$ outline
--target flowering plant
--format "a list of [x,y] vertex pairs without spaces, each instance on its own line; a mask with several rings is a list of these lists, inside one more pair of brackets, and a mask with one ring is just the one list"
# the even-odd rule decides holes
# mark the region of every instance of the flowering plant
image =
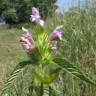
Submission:
[[[32,9],[32,14],[30,18],[31,21],[36,23],[37,25],[36,29],[34,33],[35,36],[32,36],[26,28],[22,27],[23,35],[21,37],[22,46],[23,48],[27,53],[29,57],[29,60],[27,61],[20,62],[15,68],[11,74],[10,78],[9,78],[5,84],[6,86],[10,86],[8,85],[13,83],[12,82],[21,70],[27,65],[31,65],[33,66],[32,73],[33,74],[31,86],[29,92],[31,91],[32,94],[34,94],[34,90],[37,95],[38,96],[45,96],[44,89],[44,87],[48,87],[49,89],[49,96],[51,96],[50,93],[51,95],[50,87],[52,90],[51,85],[53,83],[57,83],[60,73],[63,72],[63,69],[67,69],[66,70],[82,80],[92,84],[95,85],[96,85],[96,82],[90,78],[78,68],[74,65],[76,64],[71,64],[69,61],[64,58],[60,57],[58,54],[58,39],[61,40],[62,40],[62,32],[60,30],[63,26],[61,25],[56,27],[53,31],[53,32],[48,35],[46,31],[44,29],[44,22],[41,18],[39,11],[34,6]],[[4,87],[4,89],[2,93],[6,90],[6,87]]]

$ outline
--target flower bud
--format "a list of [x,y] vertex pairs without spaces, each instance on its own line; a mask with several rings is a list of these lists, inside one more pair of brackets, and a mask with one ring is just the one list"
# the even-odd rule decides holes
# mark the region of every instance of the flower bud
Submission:
[[41,18],[40,20],[36,21],[37,24],[43,27],[44,26],[44,22]]
[[51,48],[53,53],[56,54],[57,52],[57,41],[51,41],[52,47],[53,48]]
[[62,32],[60,32],[60,29],[64,26],[61,25],[59,26],[57,26],[49,36],[49,42],[57,38],[59,38],[61,41],[62,37]]

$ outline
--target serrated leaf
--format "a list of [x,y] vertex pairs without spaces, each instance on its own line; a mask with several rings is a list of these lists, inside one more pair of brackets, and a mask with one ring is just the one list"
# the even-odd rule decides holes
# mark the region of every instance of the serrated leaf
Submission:
[[74,75],[82,80],[87,82],[96,86],[96,80],[94,80],[91,78],[86,74],[84,73],[86,72],[82,72],[79,68],[75,66],[76,65],[71,63],[65,59],[59,58],[55,58],[53,61],[62,68],[66,69],[66,70]]

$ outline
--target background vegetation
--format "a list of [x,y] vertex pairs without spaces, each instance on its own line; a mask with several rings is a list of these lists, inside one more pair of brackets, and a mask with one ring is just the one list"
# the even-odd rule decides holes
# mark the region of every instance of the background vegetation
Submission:
[[45,1],[41,0],[0,0],[0,16],[4,17],[6,22],[7,23],[12,24],[16,23],[29,22],[30,18],[29,20],[30,16],[32,7],[33,6],[37,7],[40,11],[41,13],[41,17],[42,15],[43,19],[46,19],[49,15],[49,13],[51,17],[53,13],[54,14],[55,11],[57,7],[55,4],[57,0],[43,0]]
[[[89,9],[85,7],[83,10],[80,10],[80,8],[73,8],[63,14],[56,16],[56,15],[50,18],[47,18],[45,26],[48,31],[51,32],[55,26],[62,24],[64,25],[62,32],[63,32],[63,36],[64,42],[61,43],[59,47],[59,50],[65,58],[66,58],[71,62],[76,63],[78,67],[79,67],[86,72],[93,78],[96,79],[96,12],[95,8]],[[21,34],[22,34],[21,29],[19,29],[15,26],[16,27],[11,27],[11,30],[9,25],[0,26],[0,87],[2,87],[4,82],[10,73],[13,68],[16,64],[18,62],[21,60],[27,59],[26,53],[23,51],[20,45],[19,39]],[[64,78],[61,78],[59,85],[55,86],[55,88],[54,88],[58,93],[58,95],[56,96],[96,96],[96,87],[82,81],[68,73],[65,72],[63,75]],[[28,95],[28,91],[27,87],[30,82],[29,83],[27,82],[31,79],[31,75],[29,74],[26,74],[27,68],[22,71],[22,75],[20,75],[20,78],[17,78],[20,82],[15,81],[13,87],[14,93],[10,93],[12,94],[9,96],[31,96],[30,94]],[[33,30],[34,25],[33,25],[28,24],[32,27],[29,29],[31,33]],[[23,25],[29,28],[29,27],[27,24]],[[30,69],[30,73],[31,73],[31,67]],[[21,79],[22,77],[22,81]]]

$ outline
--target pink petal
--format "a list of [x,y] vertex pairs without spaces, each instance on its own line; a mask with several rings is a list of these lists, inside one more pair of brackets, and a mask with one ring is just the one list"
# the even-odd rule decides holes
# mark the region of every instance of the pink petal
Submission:
[[22,37],[25,37],[23,38],[30,40],[28,41],[32,42],[32,36],[29,34],[23,34]]
[[33,23],[35,21],[38,25],[43,27],[44,26],[44,22],[41,18],[40,20],[41,17],[38,10],[34,7],[32,9],[32,15],[29,15],[32,17],[30,19]]
[[26,37],[21,37],[21,40],[27,44],[31,45],[31,44],[30,40],[25,38]]
[[28,44],[23,44],[22,46],[23,48],[28,50],[30,48]]
[[52,47],[51,49],[54,51],[55,50],[57,50],[57,47]]
[[51,48],[53,53],[56,54],[57,50],[57,41],[51,41],[52,47],[53,48]]
[[41,18],[40,17],[39,15],[38,15],[31,15],[31,18],[30,18],[32,22],[36,21]]
[[29,40],[24,37],[21,37],[21,40],[24,42],[28,42]]
[[44,22],[41,18],[39,21],[36,21],[38,25],[42,26],[43,28],[44,24]]
[[54,37],[58,37],[60,39],[62,35],[62,32],[60,32],[56,30],[54,30],[53,33]]
[[39,15],[39,12],[37,8],[33,7],[32,8],[32,14],[35,15]]
[[32,45],[26,44],[22,44],[22,47],[26,50],[31,50],[32,49]]

